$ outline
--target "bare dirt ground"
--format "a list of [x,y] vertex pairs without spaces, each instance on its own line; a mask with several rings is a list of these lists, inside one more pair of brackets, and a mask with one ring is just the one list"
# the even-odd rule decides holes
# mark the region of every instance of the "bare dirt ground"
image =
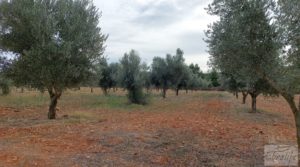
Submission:
[[283,98],[259,97],[258,103],[259,113],[248,113],[250,104],[242,105],[241,99],[237,100],[231,94],[223,92],[193,92],[188,94],[182,94],[178,97],[171,95],[165,100],[156,96],[149,106],[128,108],[118,107],[75,107],[69,106],[63,102],[59,104],[58,120],[50,121],[46,118],[47,106],[14,108],[3,105],[0,109],[0,166],[7,167],[19,166],[24,167],[32,167],[37,166],[46,167],[63,167],[68,166],[79,167],[83,166],[92,167],[102,166],[106,167],[121,166],[129,167],[140,166],[168,166],[172,167],[181,166],[222,166],[238,167],[245,166],[263,166],[263,146],[270,143],[289,144],[295,143],[295,131],[293,117]]

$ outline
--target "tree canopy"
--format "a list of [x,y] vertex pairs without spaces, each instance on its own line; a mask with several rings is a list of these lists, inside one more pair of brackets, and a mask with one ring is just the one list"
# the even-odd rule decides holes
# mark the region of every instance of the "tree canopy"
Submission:
[[300,98],[298,106],[295,101],[295,96],[299,91],[300,84],[299,49],[300,18],[299,12],[300,6],[300,2],[296,0],[288,1],[280,0],[276,1],[270,0],[250,0],[246,1],[224,0],[214,0],[207,10],[210,14],[219,16],[220,20],[211,25],[207,33],[210,54],[212,55],[210,60],[211,64],[223,73],[236,79],[241,80],[245,83],[250,95],[255,97],[259,93],[269,93],[267,94],[280,93],[288,103],[294,115],[297,132],[298,147],[300,148]]
[[253,100],[252,103],[252,112],[256,111],[256,98],[260,93],[271,94],[277,93],[270,86],[262,75],[258,75],[258,73],[265,73],[263,72],[273,73],[273,69],[279,65],[278,52],[279,44],[276,39],[276,27],[270,23],[270,17],[268,12],[269,6],[273,4],[266,0],[237,1],[231,0],[215,0],[208,8],[209,13],[220,17],[220,20],[211,25],[207,33],[209,48],[209,53],[211,54],[210,61],[211,65],[219,70],[223,73],[232,77],[238,80],[242,80],[246,85],[247,89]]
[[55,109],[57,100],[61,95],[64,89],[76,86],[89,77],[91,73],[94,63],[102,56],[105,47],[104,43],[107,37],[101,33],[101,28],[98,27],[100,16],[98,9],[88,0],[5,0],[0,2],[0,18],[1,22],[0,31],[0,45],[4,51],[11,51],[19,56],[14,61],[11,70],[11,75],[15,83],[19,85],[25,85],[42,90],[46,89],[49,93],[51,100],[48,117],[51,119],[55,118]]
[[128,53],[125,53],[123,57],[120,61],[121,66],[120,69],[120,82],[124,88],[128,90],[128,98],[132,103],[141,104],[145,104],[147,103],[145,94],[144,94],[142,89],[144,84],[143,76],[142,74],[142,70],[143,66],[142,66],[140,57],[139,56],[136,51],[132,50]]

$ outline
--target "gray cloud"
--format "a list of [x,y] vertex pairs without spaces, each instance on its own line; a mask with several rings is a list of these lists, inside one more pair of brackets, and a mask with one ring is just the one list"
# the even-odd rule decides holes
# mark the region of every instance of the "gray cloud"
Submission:
[[211,0],[207,1],[207,0],[153,0],[98,0],[94,2],[98,8],[102,11],[102,16],[100,25],[103,29],[104,33],[110,34],[107,44],[106,54],[110,61],[118,61],[123,55],[123,54],[131,49],[137,50],[144,61],[145,61],[149,64],[154,56],[159,56],[163,57],[167,53],[175,53],[176,48],[180,48],[184,49],[186,62],[191,63],[198,63],[202,69],[207,70],[207,65],[208,56],[206,45],[202,38],[205,38],[204,31],[209,23],[216,19],[208,15],[204,9]]
[[174,17],[174,16],[179,14],[175,13],[180,11],[172,4],[166,1],[165,1],[157,5],[152,5],[144,7],[139,8],[140,14],[132,20],[134,23],[142,26],[149,26],[156,27],[158,28],[162,26],[166,26],[170,24],[175,22],[178,18],[179,17]]
[[206,44],[203,39],[205,38],[205,34],[202,32],[189,32],[191,33],[186,33],[182,34],[177,38],[180,39],[180,43],[179,41],[178,44],[183,50],[185,50],[186,55],[187,54],[205,54],[207,49]]
[[157,1],[149,2],[149,4],[142,6],[138,6],[137,8],[139,15],[132,20],[135,23],[141,26],[155,28],[160,28],[163,26],[167,26],[176,22],[177,21],[181,20],[188,16],[193,9],[198,6],[203,4],[204,1],[198,1],[192,0],[188,1],[178,0],[166,0],[164,1]]

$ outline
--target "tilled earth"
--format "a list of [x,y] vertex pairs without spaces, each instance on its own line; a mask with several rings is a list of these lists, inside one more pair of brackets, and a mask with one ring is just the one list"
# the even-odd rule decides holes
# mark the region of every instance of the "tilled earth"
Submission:
[[245,166],[263,166],[263,148],[265,144],[275,143],[282,144],[295,144],[295,131],[293,117],[285,101],[281,98],[273,98],[259,97],[258,106],[261,110],[257,113],[248,113],[250,104],[242,105],[241,101],[226,93],[212,92],[210,96],[201,96],[202,91],[188,94],[183,94],[178,97],[172,96],[165,100],[160,99],[144,109],[134,109],[130,111],[124,111],[120,109],[96,109],[76,110],[77,116],[71,116],[75,110],[71,108],[58,111],[58,119],[53,121],[46,120],[46,107],[17,109],[5,107],[0,107],[0,166],[7,167],[13,166],[30,167],[38,166],[61,167],[69,166],[80,167],[95,167],[102,166],[106,167],[121,166],[129,167],[140,166],[150,167],[155,166],[168,166],[172,167],[181,166],[222,166],[236,167]]

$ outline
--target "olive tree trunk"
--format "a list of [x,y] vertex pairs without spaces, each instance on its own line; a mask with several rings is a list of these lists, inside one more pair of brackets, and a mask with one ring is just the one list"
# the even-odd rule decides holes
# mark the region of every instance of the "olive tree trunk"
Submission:
[[248,97],[248,92],[244,91],[242,91],[243,99],[242,104],[245,104],[246,103],[247,95]]
[[251,111],[252,113],[256,113],[257,111],[257,96],[260,94],[256,93],[249,93],[251,97],[252,100],[251,105]]
[[237,91],[233,94],[237,97],[235,98],[238,99],[239,95],[238,97],[238,92]]
[[291,109],[294,116],[295,124],[296,128],[296,132],[298,149],[298,166],[300,166],[300,159],[299,155],[300,151],[300,99],[299,97],[298,107],[297,109],[297,105],[295,101],[295,96],[289,92],[288,92],[280,87],[274,80],[266,75],[259,69],[257,71],[259,75],[261,75],[274,89],[278,91],[288,103],[290,108]]
[[102,88],[103,93],[106,97],[108,94],[108,89],[106,88]]
[[284,97],[284,98],[288,103],[293,113],[295,121],[296,129],[297,133],[297,137],[298,149],[300,146],[300,97],[299,100],[298,108],[297,109],[297,105],[296,105],[294,96],[286,94],[281,95]]
[[48,114],[48,119],[56,119],[56,108],[58,100],[60,97],[62,93],[62,91],[52,90],[53,89],[48,89],[48,90],[50,97],[51,102],[50,100],[50,102]]
[[297,138],[298,150],[300,151],[299,147],[300,145],[300,112],[298,109],[295,115],[295,122],[297,134]]
[[166,98],[166,95],[167,89],[165,88],[162,89],[162,94],[163,98]]
[[297,141],[298,151],[298,166],[300,166],[300,161],[299,157],[300,149],[300,97],[299,100],[298,109],[297,106],[294,100],[294,96],[289,95],[285,94],[283,94],[284,99],[285,98],[289,105],[293,113],[295,122],[296,130]]

